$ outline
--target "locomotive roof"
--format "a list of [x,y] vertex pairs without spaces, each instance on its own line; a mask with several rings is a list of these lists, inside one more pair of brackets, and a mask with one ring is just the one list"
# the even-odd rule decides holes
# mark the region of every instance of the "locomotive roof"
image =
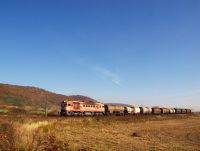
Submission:
[[87,100],[89,101],[85,100],[83,101],[77,100],[64,100],[67,102],[71,101],[69,102],[73,101],[74,102],[79,102],[90,103],[94,103],[92,104],[98,103],[102,103],[100,102],[95,101]]

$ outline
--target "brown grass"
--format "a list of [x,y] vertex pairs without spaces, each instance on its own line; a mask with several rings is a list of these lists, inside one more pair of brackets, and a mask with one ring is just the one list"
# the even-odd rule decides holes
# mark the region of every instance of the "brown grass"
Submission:
[[193,150],[197,151],[200,150],[200,115],[169,115],[161,116],[157,116],[145,116],[107,117],[50,117],[46,119],[39,116],[27,116],[29,117],[21,116],[0,116],[0,150],[46,150],[50,151],[63,150],[69,151],[80,150],[100,150],[104,151],[117,150],[121,151],[134,150],[142,151],[143,150],[178,150]]

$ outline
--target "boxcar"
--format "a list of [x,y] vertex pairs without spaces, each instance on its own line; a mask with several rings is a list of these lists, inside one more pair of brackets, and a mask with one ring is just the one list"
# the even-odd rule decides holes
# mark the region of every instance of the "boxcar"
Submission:
[[177,114],[181,114],[181,112],[182,114],[181,109],[175,108],[175,113]]
[[152,110],[152,114],[161,114],[161,109],[157,107],[153,107]]
[[170,113],[170,109],[166,108],[161,108],[161,113],[164,114],[169,114]]
[[90,101],[63,101],[61,104],[61,115],[79,115],[92,114],[90,115],[104,114],[105,109],[104,108],[104,104],[102,103]]
[[108,115],[124,115],[125,113],[125,107],[123,106],[117,105],[113,105],[105,104],[105,114]]

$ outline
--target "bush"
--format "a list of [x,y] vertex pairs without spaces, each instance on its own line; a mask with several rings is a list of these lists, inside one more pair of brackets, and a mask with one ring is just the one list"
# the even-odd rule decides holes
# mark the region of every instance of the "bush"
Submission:
[[0,150],[3,151],[12,151],[16,150],[15,145],[15,132],[12,124],[10,123],[2,123],[0,126]]

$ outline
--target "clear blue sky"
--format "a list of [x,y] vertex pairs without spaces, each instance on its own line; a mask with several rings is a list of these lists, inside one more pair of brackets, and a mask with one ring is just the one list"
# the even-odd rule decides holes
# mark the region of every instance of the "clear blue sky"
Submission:
[[129,103],[135,105],[157,105],[169,107],[189,107],[200,110],[200,0],[194,0],[86,0],[23,0],[13,1],[7,0],[0,3],[0,82],[22,85],[28,85],[40,87],[52,91],[68,95],[77,94],[90,96],[100,101],[107,102],[118,102]]

